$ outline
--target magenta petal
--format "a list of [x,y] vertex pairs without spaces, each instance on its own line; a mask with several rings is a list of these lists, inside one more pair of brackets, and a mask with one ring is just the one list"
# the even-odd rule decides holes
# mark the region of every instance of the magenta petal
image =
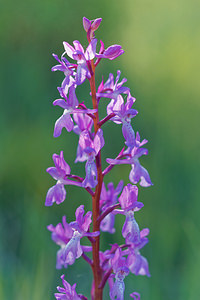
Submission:
[[85,17],[83,17],[83,26],[85,31],[88,32],[89,29],[91,25],[91,21]]
[[66,264],[72,265],[75,261],[77,257],[78,259],[82,254],[83,253],[82,249],[80,245],[80,234],[77,235],[77,237],[75,232],[73,236],[71,239],[67,244],[64,249],[63,258]]
[[124,224],[122,230],[122,234],[125,239],[126,237],[126,243],[134,243],[136,244],[140,242],[140,232],[139,227],[134,217],[131,217],[127,216]]
[[127,186],[125,186],[120,197],[119,196],[119,201],[123,210],[128,210],[131,206],[132,208],[133,204],[137,202],[138,193],[138,189],[137,186],[134,186],[130,184],[127,184]]
[[142,156],[143,155],[148,155],[148,149],[144,148],[137,148],[136,152],[135,150],[132,151],[136,154],[134,156],[138,158]]
[[115,59],[116,58],[120,55],[124,53],[124,51],[121,47],[120,45],[113,45],[109,47],[102,53],[104,54],[96,54],[96,57],[101,58],[107,58],[111,60]]
[[55,165],[57,169],[63,170],[65,172],[65,176],[66,175],[70,174],[71,170],[70,171],[70,166],[68,165],[64,159],[63,151],[60,151],[60,155],[55,154],[54,153],[52,157]]
[[98,130],[95,136],[94,141],[94,146],[96,154],[98,154],[102,147],[104,146],[105,142],[103,137],[103,133],[102,129],[98,129]]
[[75,50],[71,45],[66,42],[63,42],[63,47],[64,45],[65,52],[69,57],[73,59],[73,54],[75,51]]
[[59,106],[64,109],[69,109],[69,106],[65,100],[61,99],[56,99],[53,103],[54,106]]
[[93,22],[91,27],[93,31],[96,31],[100,25],[100,24],[102,20],[102,18],[98,18],[93,21],[95,22]]
[[126,145],[129,147],[134,147],[135,145],[135,133],[130,123],[131,122],[124,121],[122,127],[122,132],[124,137],[126,141]]
[[109,295],[110,295],[110,299],[113,300],[117,299],[118,300],[124,300],[124,297],[125,285],[123,281],[124,280],[116,279],[114,284],[111,289]]
[[89,161],[89,159],[86,163],[85,168],[86,172],[86,176],[83,182],[82,181],[82,186],[86,188],[86,187],[90,187],[93,188],[97,185],[98,181],[96,180],[97,176],[97,170],[96,165],[94,161]]
[[76,41],[73,41],[74,46],[76,51],[78,51],[82,53],[84,53],[84,50],[81,44],[78,40],[74,40]]
[[134,292],[130,294],[130,297],[134,298],[134,300],[140,300],[140,294],[136,292]]
[[128,256],[127,260],[130,271],[136,275],[145,275],[149,277],[150,277],[148,262],[145,257],[144,257],[139,253],[134,254],[134,253]]
[[69,89],[69,97],[68,95],[69,99],[69,106],[73,108],[77,107],[79,104],[78,100],[75,93],[75,89],[76,89],[74,85],[72,85]]
[[140,234],[141,238],[146,237],[148,235],[149,235],[150,230],[148,229],[150,228],[145,228],[141,230]]
[[79,145],[83,148],[81,149],[85,149],[89,147],[92,147],[92,140],[91,140],[89,132],[87,130],[83,131],[80,135],[79,142]]
[[56,65],[50,69],[52,70],[50,71],[60,71],[64,72],[66,68],[64,66],[60,65]]
[[81,85],[85,80],[87,76],[88,70],[86,65],[85,62],[83,63],[78,65],[77,69],[76,78],[76,83],[77,85]]
[[48,190],[45,203],[45,206],[49,206],[53,205],[54,202],[56,202],[56,204],[60,204],[61,203],[65,200],[66,194],[66,192],[63,184],[56,184]]
[[114,223],[115,221],[115,216],[111,213],[109,213],[101,222],[100,227],[101,231],[106,232],[108,232],[112,234],[115,233]]
[[84,205],[80,205],[76,210],[75,214],[76,218],[76,221],[80,224],[78,225],[82,224],[83,220],[84,210]]
[[83,53],[80,51],[76,50],[73,55],[73,59],[76,60],[77,60],[78,63],[85,61],[85,57]]
[[87,232],[92,221],[91,219],[92,213],[90,210],[89,213],[88,211],[84,217],[84,221],[81,225],[82,230],[86,232]]
[[87,61],[94,59],[96,51],[97,39],[93,39],[87,48],[85,53],[85,57]]
[[130,181],[135,184],[139,182],[140,180],[140,185],[146,187],[153,185],[150,178],[148,171],[143,167],[140,165],[139,161],[136,161],[133,165],[132,163],[132,168],[130,172],[129,177]]
[[49,167],[49,169],[48,167],[46,171],[56,180],[58,180],[60,176],[60,173],[56,167]]
[[65,129],[69,132],[73,130],[74,125],[71,117],[70,114],[66,113],[64,114],[56,121],[54,129],[54,137],[56,137],[60,136],[63,128],[67,128]]

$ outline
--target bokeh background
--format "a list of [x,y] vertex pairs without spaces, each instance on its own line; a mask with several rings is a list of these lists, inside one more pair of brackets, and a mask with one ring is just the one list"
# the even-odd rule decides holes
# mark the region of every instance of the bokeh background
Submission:
[[[112,44],[122,44],[125,54],[112,62],[104,60],[98,68],[97,86],[100,82],[102,73],[106,79],[110,71],[115,74],[118,69],[122,69],[122,77],[128,77],[128,85],[136,99],[135,108],[139,110],[138,116],[133,120],[135,130],[139,130],[142,137],[148,139],[149,156],[141,159],[141,163],[149,170],[154,186],[146,189],[140,187],[139,200],[144,202],[145,206],[136,216],[141,228],[150,227],[150,243],[142,250],[142,254],[147,257],[150,265],[151,278],[131,275],[125,280],[126,286],[125,299],[129,299],[129,292],[138,291],[144,300],[196,300],[200,298],[199,278],[200,274],[200,230],[199,213],[200,209],[199,168],[199,122],[200,106],[199,102],[200,88],[199,80],[200,26],[199,18],[200,2],[196,0],[155,1],[145,0],[118,0],[84,1],[58,0],[12,1],[1,1],[0,18],[0,97],[1,101],[0,120],[0,198],[0,299],[31,300],[55,299],[53,294],[61,283],[59,276],[64,272],[68,281],[72,284],[77,281],[77,291],[89,297],[91,273],[84,261],[79,260],[66,270],[55,270],[57,245],[52,242],[46,226],[51,223],[55,225],[60,221],[62,215],[66,214],[69,221],[73,220],[76,207],[83,202],[87,210],[91,208],[91,203],[87,193],[77,188],[68,187],[67,198],[63,205],[44,208],[46,191],[54,182],[44,169],[52,165],[52,155],[63,149],[66,160],[72,166],[76,154],[77,136],[63,131],[61,137],[54,139],[52,135],[55,120],[60,116],[62,109],[52,107],[52,102],[58,95],[56,87],[60,85],[63,75],[58,72],[53,74],[49,69],[56,63],[50,53],[55,53],[59,55],[63,52],[62,41],[71,42],[76,39],[87,45],[85,33],[82,27],[82,17],[94,18],[102,17],[103,21],[96,35],[98,39],[102,39],[106,47]],[[104,127],[106,144],[103,154],[103,158],[115,156],[121,148],[123,141],[120,126],[111,124]],[[121,166],[111,172],[105,182],[113,180],[116,185],[123,176],[124,183],[128,183],[129,166]],[[122,241],[120,229],[125,217],[117,216],[117,233],[112,237],[108,234],[103,235],[103,250],[109,242]],[[89,88],[86,83],[78,92],[79,100],[89,102]],[[84,164],[78,164],[71,168],[84,176]],[[106,289],[104,299],[109,299]],[[106,99],[101,108],[105,108]]]

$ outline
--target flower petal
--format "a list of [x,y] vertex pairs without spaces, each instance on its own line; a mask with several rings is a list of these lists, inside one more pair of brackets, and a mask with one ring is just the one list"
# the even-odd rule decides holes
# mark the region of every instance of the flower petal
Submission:
[[53,205],[54,202],[56,202],[56,204],[60,204],[61,203],[65,200],[66,196],[66,192],[63,184],[56,184],[48,190],[45,203],[45,206],[49,206]]
[[64,114],[56,121],[54,129],[54,137],[59,137],[61,134],[63,128],[67,128],[65,129],[69,132],[72,131],[74,126],[73,121],[69,113],[66,113]]

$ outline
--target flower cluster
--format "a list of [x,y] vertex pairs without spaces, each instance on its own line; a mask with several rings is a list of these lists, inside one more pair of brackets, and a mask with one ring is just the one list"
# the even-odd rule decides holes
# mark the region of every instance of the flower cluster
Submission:
[[[64,51],[60,58],[53,53],[53,57],[57,60],[58,64],[53,67],[52,71],[63,71],[64,79],[58,89],[61,98],[55,100],[52,104],[60,106],[63,110],[61,117],[55,122],[54,137],[58,137],[65,133],[63,128],[78,135],[78,144],[74,163],[85,163],[85,177],[83,178],[76,174],[71,174],[71,168],[64,158],[63,151],[58,154],[53,154],[54,167],[47,168],[47,172],[56,180],[56,184],[48,190],[45,205],[52,206],[54,202],[59,205],[66,200],[66,185],[74,185],[86,190],[92,198],[92,211],[85,212],[82,203],[75,211],[75,221],[68,223],[65,215],[61,222],[54,226],[52,224],[47,227],[52,234],[52,239],[58,246],[56,268],[66,268],[81,257],[91,266],[94,278],[91,290],[91,298],[95,300],[102,299],[104,286],[108,282],[110,289],[110,299],[124,300],[125,287],[124,279],[129,274],[150,276],[147,259],[141,255],[140,251],[148,242],[149,228],[140,230],[137,220],[137,212],[143,207],[143,203],[138,201],[138,183],[145,188],[152,185],[149,173],[139,162],[140,157],[148,154],[148,150],[142,147],[148,140],[140,140],[140,135],[134,131],[130,121],[139,113],[133,106],[136,99],[132,96],[129,88],[125,86],[126,78],[120,79],[121,71],[117,71],[116,80],[113,74],[109,74],[107,81],[102,81],[96,90],[95,83],[95,72],[98,65],[103,58],[113,60],[125,52],[120,45],[112,45],[105,49],[104,43],[100,40],[100,49],[97,53],[97,40],[94,35],[102,20],[101,18],[90,20],[83,17],[83,27],[87,34],[88,44],[86,51],[79,41],[75,40],[72,45],[63,41]],[[101,150],[105,144],[102,126],[109,121],[122,126],[122,135],[124,139],[124,147],[116,158],[106,158],[108,166],[102,171]],[[116,243],[111,245],[109,249],[103,252],[98,248],[101,235],[105,232],[112,234],[116,231],[115,226],[115,220],[119,215],[125,216],[122,232],[124,244],[120,245]],[[126,186],[121,179],[116,188],[112,182],[105,184],[106,175],[117,165],[130,164],[131,168],[129,176],[130,182]],[[59,293],[55,293],[55,299],[60,300],[88,299],[75,291],[76,283],[72,286],[61,276],[63,287],[57,287]],[[92,98],[92,107],[85,106],[88,101],[77,100],[76,91],[87,80],[90,85],[91,93],[87,96]],[[99,121],[99,106],[102,101],[107,101],[107,113],[103,119]],[[136,300],[140,299],[140,293],[134,292],[129,295]],[[89,241],[90,245],[84,245],[86,237]]]

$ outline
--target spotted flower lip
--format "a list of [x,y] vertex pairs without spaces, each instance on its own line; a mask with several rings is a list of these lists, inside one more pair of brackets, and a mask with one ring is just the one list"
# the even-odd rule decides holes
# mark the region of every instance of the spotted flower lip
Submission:
[[115,253],[114,257],[111,260],[111,265],[113,269],[113,271],[115,275],[115,283],[110,285],[110,292],[109,294],[111,299],[113,300],[117,298],[123,300],[124,298],[124,293],[125,289],[124,278],[129,274],[129,270],[127,266],[126,259],[123,255],[122,250],[119,248],[118,248]]

